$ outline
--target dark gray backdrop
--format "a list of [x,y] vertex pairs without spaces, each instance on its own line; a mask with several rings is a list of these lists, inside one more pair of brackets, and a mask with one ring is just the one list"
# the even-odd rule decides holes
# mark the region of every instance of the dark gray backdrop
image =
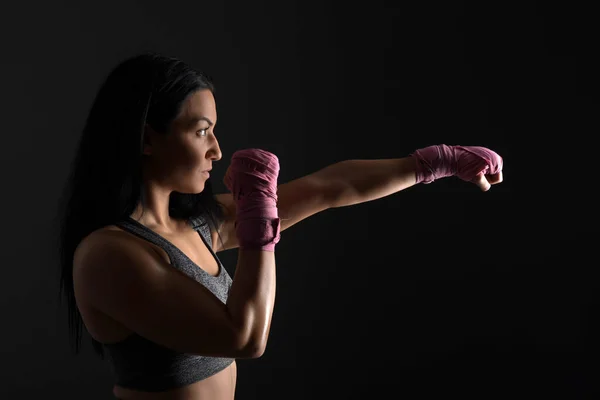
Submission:
[[[221,180],[232,152],[245,147],[260,147],[276,153],[281,159],[281,183],[344,159],[404,157],[417,148],[439,143],[489,146],[505,158],[504,183],[485,193],[455,177],[419,186],[371,203],[329,210],[285,231],[278,247],[278,289],[271,334],[265,356],[255,360],[240,360],[237,399],[303,399],[432,398],[436,395],[488,398],[591,398],[597,387],[598,285],[594,278],[595,258],[587,259],[598,238],[592,191],[597,181],[590,165],[598,153],[591,141],[598,134],[597,29],[590,7],[533,2],[375,2],[257,1],[247,2],[38,2],[6,5],[0,17],[2,60],[2,143],[1,150],[4,272],[0,284],[2,316],[0,394],[2,398],[110,399],[112,384],[108,366],[94,356],[87,343],[83,355],[73,357],[68,347],[65,313],[57,307],[58,267],[51,244],[55,208],[77,140],[97,88],[108,71],[124,58],[147,48],[179,57],[214,77],[223,160],[215,164],[213,179],[219,192],[225,190]],[[219,254],[231,274],[235,270],[236,251]]]

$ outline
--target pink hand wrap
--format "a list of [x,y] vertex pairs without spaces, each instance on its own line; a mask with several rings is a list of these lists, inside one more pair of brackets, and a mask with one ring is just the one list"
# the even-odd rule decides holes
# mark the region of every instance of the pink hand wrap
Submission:
[[277,180],[280,168],[278,158],[273,154],[260,149],[247,149],[234,152],[230,165],[225,175],[224,182],[227,188],[232,192],[236,207],[236,220],[235,224],[237,237],[241,248],[268,251],[274,251],[275,245],[280,241],[280,221],[278,217],[277,200]]
[[423,183],[428,184],[437,179],[450,176],[457,176],[461,179],[467,181],[471,181],[479,174],[491,175],[496,174],[502,170],[503,160],[497,153],[484,147],[474,146],[450,146],[442,144],[427,147],[417,150],[411,154],[416,160],[416,183]]

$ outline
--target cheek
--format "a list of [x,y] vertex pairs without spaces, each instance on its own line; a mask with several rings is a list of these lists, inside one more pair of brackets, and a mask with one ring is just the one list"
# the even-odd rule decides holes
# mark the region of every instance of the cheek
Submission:
[[201,169],[207,165],[203,157],[207,150],[200,146],[200,141],[193,137],[188,138],[184,138],[169,150],[170,158],[170,163],[178,170],[184,173],[192,173],[196,170]]
[[181,148],[177,151],[173,153],[173,161],[177,164],[184,166],[188,168],[193,168],[202,162],[201,154],[200,150],[191,146],[186,146]]

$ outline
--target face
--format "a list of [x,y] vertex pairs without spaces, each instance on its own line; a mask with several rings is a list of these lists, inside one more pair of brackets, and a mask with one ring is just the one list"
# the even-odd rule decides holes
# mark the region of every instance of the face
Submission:
[[154,179],[172,190],[182,193],[200,193],[204,188],[205,183],[209,176],[205,171],[210,170],[214,162],[220,160],[222,155],[219,145],[214,133],[217,117],[215,100],[211,91],[207,89],[202,89],[191,94],[184,102],[179,113],[171,125],[167,135],[154,132],[148,125],[146,130],[144,152],[146,159],[146,170]]

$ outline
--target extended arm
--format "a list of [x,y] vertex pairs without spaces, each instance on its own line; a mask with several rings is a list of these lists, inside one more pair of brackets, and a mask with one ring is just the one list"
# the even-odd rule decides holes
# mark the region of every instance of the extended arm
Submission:
[[[408,157],[395,159],[365,160],[346,160],[328,166],[322,169],[278,186],[278,208],[281,221],[281,232],[308,217],[327,209],[352,205],[380,198],[398,192],[415,184],[414,158]],[[220,229],[220,235],[223,242],[223,248],[215,235],[213,242],[217,252],[238,247],[233,224],[235,217],[235,208],[231,193],[225,193],[216,195],[219,202],[225,206],[227,216]]]
[[[422,182],[427,184],[441,178],[456,175],[461,179],[475,184],[483,191],[487,191],[494,184],[502,182],[502,174],[503,160],[498,154],[484,147],[436,145],[417,150],[409,156],[401,158],[362,160],[345,160],[328,166],[318,171],[278,186],[278,207],[282,231],[310,216],[327,209],[353,205],[381,198],[398,192]],[[224,250],[237,247],[233,226],[235,218],[235,209],[231,194],[217,194],[217,199],[224,205],[228,216],[222,226],[220,232],[224,245],[215,251]]]

